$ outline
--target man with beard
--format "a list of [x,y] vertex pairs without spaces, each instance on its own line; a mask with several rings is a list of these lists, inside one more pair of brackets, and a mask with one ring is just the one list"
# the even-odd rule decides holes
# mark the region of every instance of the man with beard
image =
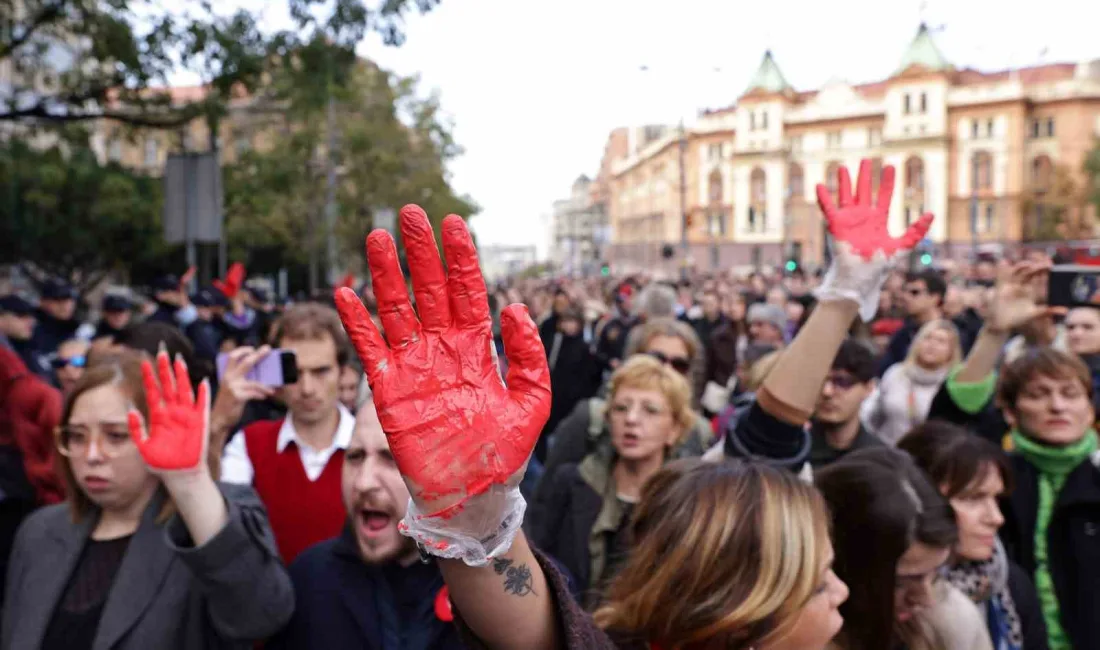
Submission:
[[414,650],[447,650],[464,648],[454,624],[442,576],[435,562],[421,563],[415,542],[398,531],[398,523],[405,515],[410,495],[392,456],[373,404],[369,401],[360,408],[342,466],[341,488],[348,519],[341,534],[304,551],[289,568],[295,591],[296,609],[291,622],[266,647],[272,650],[291,650],[321,648],[368,648]]

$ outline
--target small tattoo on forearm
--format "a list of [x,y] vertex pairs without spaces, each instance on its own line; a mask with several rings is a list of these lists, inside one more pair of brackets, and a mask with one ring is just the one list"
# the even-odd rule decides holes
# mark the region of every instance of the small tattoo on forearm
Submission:
[[506,592],[521,597],[535,593],[533,586],[533,577],[530,568],[525,564],[514,566],[514,561],[506,558],[497,558],[492,561],[493,570],[499,575],[504,575],[504,588]]

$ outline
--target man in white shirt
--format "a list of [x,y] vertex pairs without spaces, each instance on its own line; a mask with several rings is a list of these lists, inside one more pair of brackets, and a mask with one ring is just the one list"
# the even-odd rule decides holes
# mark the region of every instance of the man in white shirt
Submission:
[[276,324],[272,342],[275,348],[293,351],[297,357],[298,381],[280,388],[280,395],[289,410],[284,420],[259,421],[247,426],[226,445],[222,460],[221,481],[252,485],[266,505],[271,523],[283,560],[289,564],[301,552],[313,544],[338,535],[345,523],[346,511],[342,503],[340,479],[344,453],[352,437],[354,418],[339,401],[339,372],[349,352],[345,333],[335,310],[315,303],[291,307]]

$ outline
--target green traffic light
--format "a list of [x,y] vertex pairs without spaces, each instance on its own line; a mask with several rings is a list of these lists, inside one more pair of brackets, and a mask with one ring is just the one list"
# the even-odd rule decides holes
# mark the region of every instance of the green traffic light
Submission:
[[793,260],[788,260],[785,267],[788,272],[794,272],[797,268],[797,263]]
[[927,253],[922,254],[920,260],[922,264],[926,265],[930,265],[932,262],[932,256]]
[[601,273],[603,276],[607,276],[610,274],[610,270],[609,266],[605,265],[601,267]]

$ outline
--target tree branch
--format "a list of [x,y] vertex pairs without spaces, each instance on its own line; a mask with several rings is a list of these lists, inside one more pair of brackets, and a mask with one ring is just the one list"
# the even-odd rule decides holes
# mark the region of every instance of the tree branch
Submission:
[[0,60],[10,57],[14,51],[25,43],[44,25],[58,17],[61,13],[61,10],[65,3],[65,0],[60,0],[49,5],[44,6],[38,14],[32,18],[21,35],[13,39],[8,43],[0,47]]
[[107,119],[141,127],[164,129],[178,128],[187,124],[199,116],[200,112],[195,103],[174,111],[174,115],[158,117],[147,114],[115,110],[107,110],[86,112],[52,113],[42,103],[28,108],[0,113],[0,122],[34,119],[57,123],[67,123],[101,119]]

